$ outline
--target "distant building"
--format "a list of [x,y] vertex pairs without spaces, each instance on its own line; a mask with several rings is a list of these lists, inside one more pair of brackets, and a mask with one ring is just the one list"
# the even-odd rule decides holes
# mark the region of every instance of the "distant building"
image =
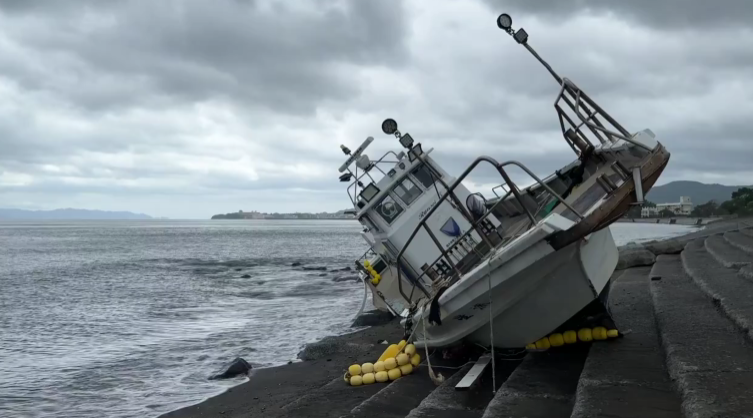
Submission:
[[657,204],[656,208],[659,213],[663,210],[667,210],[677,215],[681,215],[688,216],[692,212],[693,206],[691,202],[691,198],[688,196],[680,196],[680,202],[676,203],[665,203]]
[[643,218],[647,218],[658,217],[659,211],[659,209],[655,206],[643,206],[641,209],[641,217]]

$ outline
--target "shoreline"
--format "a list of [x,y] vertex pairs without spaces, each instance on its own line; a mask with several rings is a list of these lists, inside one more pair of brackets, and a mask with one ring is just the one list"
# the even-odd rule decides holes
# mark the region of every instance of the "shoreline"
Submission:
[[286,416],[283,408],[300,399],[301,395],[341,377],[348,365],[365,362],[378,357],[388,346],[377,343],[385,339],[391,344],[402,338],[403,330],[396,318],[386,324],[373,326],[345,334],[325,337],[318,342],[307,344],[298,355],[305,353],[306,360],[270,367],[254,369],[248,374],[248,380],[230,388],[219,394],[190,405],[159,415],[159,418],[234,417],[262,416],[267,417]]
[[[191,405],[160,415],[159,418],[237,417],[259,416],[270,417],[290,416],[284,408],[301,399],[302,395],[314,389],[322,387],[340,377],[348,365],[363,362],[379,356],[386,346],[376,342],[386,339],[390,344],[398,341],[402,335],[402,328],[396,318],[391,322],[342,335],[326,337],[320,341],[306,345],[303,350],[318,346],[324,346],[313,358],[283,365],[253,370],[249,375],[249,380],[233,387],[218,395],[210,397]],[[656,255],[673,253],[694,239],[719,233],[736,226],[740,222],[753,223],[750,218],[724,220],[700,225],[693,231],[682,235],[636,243],[632,242],[619,247],[621,260],[624,253],[654,253],[652,258],[639,257],[617,266],[616,271],[639,266],[653,265]],[[357,396],[342,390],[341,396]],[[336,404],[338,399],[331,399]]]

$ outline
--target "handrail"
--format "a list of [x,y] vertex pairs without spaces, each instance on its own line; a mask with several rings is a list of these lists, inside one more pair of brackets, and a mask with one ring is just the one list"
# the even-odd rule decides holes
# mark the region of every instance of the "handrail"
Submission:
[[[426,230],[434,243],[440,251],[440,256],[430,267],[434,266],[443,256],[450,266],[454,267],[456,274],[461,275],[457,267],[448,256],[449,251],[461,242],[471,231],[476,230],[480,224],[504,199],[499,199],[491,209],[487,210],[485,214],[477,220],[473,219],[462,204],[459,204],[459,209],[471,226],[462,236],[458,238],[457,242],[446,249],[444,249],[426,223],[431,216],[448,197],[452,197],[455,202],[459,201],[454,191],[476,166],[482,162],[487,162],[495,167],[520,205],[524,210],[532,225],[536,225],[536,219],[525,204],[517,187],[507,174],[503,167],[509,165],[515,165],[522,169],[538,183],[551,195],[563,204],[581,219],[585,218],[563,198],[525,166],[517,161],[508,161],[501,164],[489,156],[481,156],[474,160],[471,164],[449,187],[443,182],[446,190],[416,227],[400,251],[396,258],[397,263],[400,264],[406,250],[422,227]],[[410,301],[409,297],[403,290],[401,272],[398,268],[398,289],[400,293],[406,300]],[[477,231],[482,238],[489,246],[490,250],[494,247],[489,240],[481,231]],[[426,274],[425,270],[417,277],[416,282]]]
[[[346,190],[353,206],[356,208],[356,203],[357,197],[354,192],[352,197],[350,191],[364,176],[368,175],[375,183],[375,181],[367,171],[364,171],[364,173],[356,177],[354,181],[350,184]],[[385,174],[376,164],[383,163],[384,158],[388,156],[386,155],[392,154],[396,159],[399,162],[398,154],[391,150],[388,150],[380,159],[373,162],[374,166],[384,175]]]
[[[561,88],[554,105],[559,117],[561,129],[564,135],[566,130],[564,120],[584,140],[593,145],[583,133],[582,128],[584,124],[601,143],[606,144],[600,132],[605,134],[614,143],[616,138],[621,139],[645,150],[652,151],[649,147],[633,139],[631,134],[574,83],[569,78],[563,78],[559,81]],[[560,105],[560,101],[564,101],[569,108],[575,113],[581,123],[577,124],[571,119]],[[609,129],[600,121],[599,116],[613,127],[617,132]],[[568,144],[575,150],[570,140],[566,137]]]

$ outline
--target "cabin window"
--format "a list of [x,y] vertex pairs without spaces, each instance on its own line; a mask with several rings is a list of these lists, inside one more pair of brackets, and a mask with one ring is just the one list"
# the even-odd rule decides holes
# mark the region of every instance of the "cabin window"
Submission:
[[425,164],[421,164],[412,171],[411,173],[424,187],[428,188],[432,186],[438,177],[438,175],[432,172]]
[[375,208],[376,212],[390,225],[404,210],[390,195],[386,195],[378,203]]
[[394,188],[394,191],[402,201],[409,205],[418,198],[422,194],[422,190],[416,186],[414,182],[408,178],[404,178],[403,181]]
[[380,274],[386,269],[387,265],[381,258],[378,258],[376,262],[374,263],[372,267],[376,272]]

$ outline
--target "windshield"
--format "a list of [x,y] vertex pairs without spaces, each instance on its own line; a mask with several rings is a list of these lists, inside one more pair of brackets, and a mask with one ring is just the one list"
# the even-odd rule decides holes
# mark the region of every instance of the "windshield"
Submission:
[[408,178],[406,178],[394,188],[394,191],[402,201],[409,205],[418,198],[422,194],[422,190],[416,186],[414,182]]

